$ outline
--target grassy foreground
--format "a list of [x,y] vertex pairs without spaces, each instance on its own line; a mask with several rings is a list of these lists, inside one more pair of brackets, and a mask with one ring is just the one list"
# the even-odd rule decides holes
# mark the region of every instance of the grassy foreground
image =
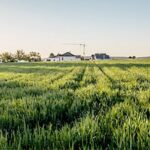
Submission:
[[9,64],[0,64],[0,149],[8,149],[12,150],[31,149],[43,150],[48,149],[76,149],[74,150],[81,149],[133,149],[146,150],[150,149],[150,60],[126,60],[122,61],[116,60],[107,60],[109,61],[89,62],[63,63],[25,63],[19,64],[15,63]]

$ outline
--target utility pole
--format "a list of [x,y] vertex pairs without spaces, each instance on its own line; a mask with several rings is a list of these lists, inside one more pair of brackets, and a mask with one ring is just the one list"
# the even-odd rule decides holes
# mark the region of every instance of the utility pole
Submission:
[[78,45],[83,47],[83,56],[85,56],[85,54],[86,44],[82,43],[77,44],[69,43],[64,43],[64,45]]

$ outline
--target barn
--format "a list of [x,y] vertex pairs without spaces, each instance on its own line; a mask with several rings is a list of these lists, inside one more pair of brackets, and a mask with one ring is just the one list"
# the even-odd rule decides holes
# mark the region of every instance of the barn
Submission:
[[92,58],[95,60],[109,59],[110,59],[110,56],[105,53],[97,53],[93,55],[92,54]]

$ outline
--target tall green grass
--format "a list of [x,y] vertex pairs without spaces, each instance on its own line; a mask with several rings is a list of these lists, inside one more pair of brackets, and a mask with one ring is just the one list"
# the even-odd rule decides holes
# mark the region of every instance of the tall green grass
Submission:
[[43,150],[48,149],[64,149],[62,150],[71,149],[120,149],[118,150],[127,149],[150,150],[150,60],[109,60],[107,61],[92,62],[48,63],[33,63],[19,64],[15,63],[5,64],[0,64],[0,149],[8,149],[12,150],[31,149]]

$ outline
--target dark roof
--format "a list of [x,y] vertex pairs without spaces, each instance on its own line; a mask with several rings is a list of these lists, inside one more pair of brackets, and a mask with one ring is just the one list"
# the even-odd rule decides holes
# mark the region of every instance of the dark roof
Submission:
[[109,59],[109,55],[108,55],[105,53],[96,53],[95,55],[96,59]]
[[58,53],[56,57],[58,56],[62,56],[62,55]]
[[105,55],[106,55],[106,53],[97,53],[94,55],[98,56],[102,55],[100,56]]
[[61,55],[62,56],[76,56],[72,54],[73,53],[67,52]]

